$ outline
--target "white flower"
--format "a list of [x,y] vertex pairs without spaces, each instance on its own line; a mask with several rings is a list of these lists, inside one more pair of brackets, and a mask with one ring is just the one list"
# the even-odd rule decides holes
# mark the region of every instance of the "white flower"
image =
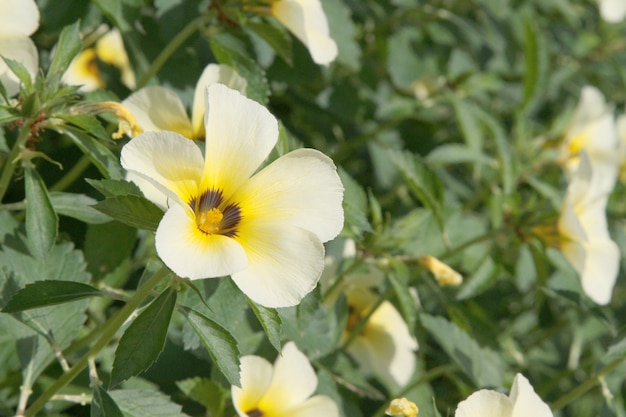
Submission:
[[205,135],[204,120],[206,87],[213,83],[221,83],[244,94],[248,83],[232,68],[225,65],[209,64],[203,71],[195,87],[194,99],[190,118],[181,99],[172,90],[158,86],[153,86],[140,89],[121,102],[133,114],[144,131],[171,131],[191,139],[203,139]]
[[606,21],[612,23],[616,23],[622,20],[626,17],[626,0],[598,0],[601,17]]
[[207,88],[205,159],[196,143],[172,132],[147,132],[130,141],[122,150],[121,159],[123,167],[149,181],[169,197],[169,207],[159,225],[155,237],[156,249],[162,260],[179,276],[196,279],[229,275],[244,293],[256,302],[270,308],[295,305],[316,286],[324,265],[324,242],[334,238],[343,227],[343,187],[332,161],[320,152],[310,149],[301,149],[288,153],[260,171],[255,172],[277,142],[278,122],[264,107],[217,82]]
[[579,274],[584,292],[595,302],[599,304],[606,304],[610,301],[611,295],[619,270],[620,252],[618,247],[610,238],[605,212],[609,193],[616,179],[617,169],[603,169],[593,163],[584,151],[580,157],[580,164],[569,186],[563,204],[558,224],[559,231],[562,237],[560,245],[563,253]]
[[585,151],[594,162],[601,163],[604,168],[617,169],[616,165],[618,141],[618,134],[612,105],[607,104],[601,92],[594,87],[586,86],[582,90],[580,99],[561,147],[561,152],[565,162],[565,171],[569,176],[573,175],[578,166],[580,152]]
[[[0,56],[20,62],[28,71],[33,78],[38,70],[38,52],[30,37],[39,27],[40,13],[34,0],[0,0]],[[0,61],[0,81],[6,90],[9,96],[13,96],[19,92],[19,80],[8,67],[2,58]]]
[[509,396],[503,394],[495,391],[483,389],[473,393],[465,400],[459,403],[455,412],[455,417],[551,417],[553,415],[550,409],[535,392],[533,388],[525,377],[519,373],[515,376]]
[[280,355],[273,365],[263,358],[256,356],[245,356],[241,358],[241,387],[231,386],[232,399],[237,413],[240,417],[339,417],[338,407],[330,397],[323,395],[312,396],[317,386],[318,381],[315,373],[307,358],[292,341],[284,345]]
[[323,65],[328,65],[336,58],[338,51],[336,43],[329,35],[329,31],[327,19],[321,4],[319,0],[277,0],[271,2],[271,14],[299,39],[308,49],[314,62]]
[[[389,301],[383,301],[369,318],[363,329],[348,346],[347,350],[367,373],[375,374],[383,381],[395,389],[406,385],[412,376],[415,369],[415,352],[418,347],[417,342],[411,335],[405,322],[400,314]],[[345,335],[347,336],[360,319],[368,314],[377,300],[377,296],[372,292],[360,287],[347,288],[347,300],[351,311]]]
[[[122,105],[134,116],[143,131],[171,131],[191,139],[203,139],[205,135],[204,121],[205,109],[205,96],[207,86],[213,83],[220,83],[246,94],[247,82],[233,68],[226,65],[209,64],[203,71],[196,85],[192,109],[191,118],[187,115],[183,102],[174,92],[164,87],[152,86],[140,89],[122,101]],[[167,208],[167,196],[142,177],[129,172],[126,179],[139,185],[146,197],[163,209]]]
[[63,82],[69,85],[81,85],[80,92],[86,92],[93,91],[100,88],[104,88],[105,84],[97,65],[97,60],[115,67],[121,72],[121,80],[124,85],[133,90],[136,84],[135,75],[126,52],[121,34],[115,27],[102,35],[96,42],[94,47],[87,48],[80,52],[73,60],[63,76]]

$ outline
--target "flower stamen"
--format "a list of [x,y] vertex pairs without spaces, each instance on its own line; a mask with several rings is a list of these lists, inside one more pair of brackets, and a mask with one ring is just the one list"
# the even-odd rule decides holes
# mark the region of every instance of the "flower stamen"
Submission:
[[246,414],[250,417],[261,417],[265,414],[260,409],[256,408],[246,412]]

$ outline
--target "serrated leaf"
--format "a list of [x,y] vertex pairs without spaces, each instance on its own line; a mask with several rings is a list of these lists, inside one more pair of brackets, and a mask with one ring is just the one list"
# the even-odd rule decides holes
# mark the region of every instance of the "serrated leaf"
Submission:
[[482,347],[468,334],[444,318],[421,314],[420,319],[423,325],[436,340],[451,359],[472,379],[476,386],[483,387],[499,387],[503,385],[504,375],[506,368],[504,360],[495,352],[487,348]]
[[25,172],[26,216],[26,231],[30,250],[33,256],[43,260],[48,254],[56,240],[58,232],[58,218],[55,212],[49,196],[46,187],[38,173],[33,167],[26,167]]
[[222,414],[228,395],[227,391],[222,386],[211,380],[197,377],[175,382],[176,384],[181,391],[191,399],[196,402],[205,406],[210,415],[218,416]]
[[124,180],[106,179],[102,180],[90,179],[86,179],[87,182],[106,197],[112,197],[122,195],[130,195],[141,196],[143,195],[138,186],[131,182]]
[[58,115],[58,118],[75,126],[81,129],[87,133],[91,134],[101,140],[106,141],[112,141],[112,140],[96,117],[91,115],[86,114],[82,114],[76,115],[63,113],[63,114]]
[[97,203],[94,208],[116,220],[127,225],[141,229],[156,231],[159,223],[163,215],[163,211],[153,203],[143,197],[132,195],[120,195],[113,197],[109,197],[104,200]]
[[148,369],[156,360],[164,348],[168,329],[173,310],[176,304],[177,292],[174,288],[167,288],[164,292],[144,309],[125,331],[116,350],[111,376],[111,387],[131,377],[138,375]]
[[12,296],[8,303],[2,308],[2,312],[11,313],[41,307],[63,303],[89,297],[105,295],[99,290],[89,285],[78,282],[68,281],[59,281],[46,280],[35,282],[27,285]]
[[48,73],[50,75],[54,75],[63,74],[69,66],[73,59],[80,51],[82,47],[82,44],[80,36],[79,23],[78,22],[65,27],[62,31],[54,50]]
[[105,178],[120,179],[124,178],[124,173],[117,157],[105,146],[94,138],[78,128],[68,125],[57,127],[57,130],[71,139],[72,141],[83,153],[89,157],[92,162]]
[[99,224],[109,222],[113,219],[91,207],[96,204],[98,201],[84,194],[79,194],[60,192],[50,192],[50,199],[56,213],[77,219],[89,224]]
[[174,402],[167,396],[155,390],[137,390],[130,389],[126,390],[114,390],[109,392],[110,397],[115,401],[125,417],[190,417],[182,411],[182,407]]
[[291,38],[285,31],[266,23],[247,22],[246,27],[263,39],[274,49],[277,54],[291,66],[293,63],[293,58]]
[[390,150],[389,154],[393,162],[405,179],[409,187],[413,193],[422,203],[425,207],[429,209],[438,223],[442,230],[444,227],[442,202],[443,198],[443,185],[437,174],[430,169],[418,156],[406,151]]
[[98,385],[93,390],[93,398],[91,404],[91,410],[90,417],[125,417],[115,402],[109,395],[102,387]]
[[237,51],[229,46],[229,35],[224,34],[221,34],[211,37],[210,42],[211,49],[219,62],[233,67],[241,76],[247,80],[248,84],[246,95],[250,98],[264,105],[267,103],[270,92],[267,80],[263,69],[257,65],[255,61]]
[[236,340],[228,331],[218,324],[205,316],[189,308],[181,308],[181,310],[207,350],[214,363],[224,375],[231,385],[240,386],[239,361],[240,356]]
[[247,297],[246,297],[252,310],[262,326],[270,342],[275,349],[280,352],[281,350],[281,344],[282,322],[276,309],[262,306],[255,303]]
[[30,74],[26,68],[21,62],[2,56],[2,58],[10,70],[12,72],[13,72],[24,86],[27,92],[28,91],[32,90],[33,83]]

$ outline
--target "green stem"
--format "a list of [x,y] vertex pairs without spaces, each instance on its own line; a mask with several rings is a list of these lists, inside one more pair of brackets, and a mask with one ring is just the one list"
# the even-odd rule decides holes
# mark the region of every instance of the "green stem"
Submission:
[[18,156],[23,149],[30,135],[31,129],[30,131],[31,123],[27,121],[21,128],[18,136],[4,165],[0,174],[0,202],[3,199],[7,191],[16,166],[17,166],[19,161]]
[[83,172],[90,166],[91,162],[90,158],[86,155],[83,155],[79,160],[62,178],[49,188],[49,191],[62,191],[69,187],[76,179],[80,177]]
[[139,89],[145,86],[150,79],[158,72],[165,63],[174,53],[189,37],[203,26],[209,19],[210,15],[202,15],[189,23],[170,41],[153,62],[148,70],[137,83],[136,89]]
[[121,310],[105,324],[101,336],[97,341],[85,355],[65,373],[56,380],[54,384],[47,389],[23,414],[24,417],[32,417],[36,415],[55,394],[69,383],[81,372],[85,369],[88,364],[89,360],[99,353],[99,351],[107,345],[124,323],[139,306],[150,293],[156,284],[169,274],[169,270],[164,267],[157,272],[137,290],[135,294]]
[[552,411],[557,411],[564,407],[584,394],[598,384],[598,380],[613,370],[626,361],[626,356],[612,361],[594,375],[560,398],[553,402],[551,407]]

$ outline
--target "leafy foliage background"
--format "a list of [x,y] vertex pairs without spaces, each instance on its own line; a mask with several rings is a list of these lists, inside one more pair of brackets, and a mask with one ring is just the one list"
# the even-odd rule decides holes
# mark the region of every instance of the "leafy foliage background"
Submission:
[[[32,38],[39,49],[41,74],[23,90],[19,107],[7,102],[0,110],[0,163],[15,164],[12,150],[24,132],[32,134],[28,149],[41,153],[22,157],[0,204],[0,280],[3,311],[0,320],[0,415],[13,416],[26,399],[30,405],[57,383],[96,344],[97,379],[90,378],[86,368],[74,375],[39,414],[54,416],[167,416],[234,415],[228,387],[238,381],[238,356],[257,353],[273,361],[281,344],[293,339],[314,363],[320,382],[317,390],[336,399],[343,416],[382,416],[389,399],[404,395],[420,406],[420,416],[452,415],[458,403],[479,388],[508,389],[515,372],[522,372],[558,416],[625,416],[624,320],[626,293],[621,271],[609,306],[597,306],[583,295],[576,273],[559,251],[537,237],[532,227],[557,219],[566,186],[555,151],[584,85],[595,85],[622,112],[625,99],[626,24],[603,22],[594,1],[554,0],[503,1],[323,0],[332,38],[338,43],[338,59],[326,68],[313,63],[306,48],[274,20],[247,11],[235,0],[40,0],[41,24]],[[319,287],[297,307],[275,310],[253,305],[228,278],[167,285],[164,279],[136,305],[128,303],[142,284],[160,274],[151,236],[162,213],[142,197],[138,189],[123,181],[118,152],[128,139],[112,141],[118,120],[110,115],[75,115],[73,105],[122,100],[132,92],[119,81],[119,70],[99,63],[107,88],[82,95],[58,79],[89,34],[104,23],[121,31],[139,86],[167,85],[190,105],[198,76],[209,61],[232,65],[248,82],[248,96],[267,106],[283,125],[274,158],[300,146],[317,148],[335,160],[345,187],[345,227],[340,237],[326,247],[346,279],[367,267],[381,270],[385,277],[377,292],[397,306],[419,343],[417,370],[408,386],[396,392],[358,369],[340,340],[349,311],[343,298],[329,305]],[[465,276],[461,287],[440,287],[416,259],[425,255],[437,256]],[[624,248],[624,185],[618,182],[608,205],[611,237]],[[99,340],[124,305],[135,320]],[[344,259],[343,243],[350,238],[356,242],[357,256]],[[43,280],[62,281],[56,289]]]

